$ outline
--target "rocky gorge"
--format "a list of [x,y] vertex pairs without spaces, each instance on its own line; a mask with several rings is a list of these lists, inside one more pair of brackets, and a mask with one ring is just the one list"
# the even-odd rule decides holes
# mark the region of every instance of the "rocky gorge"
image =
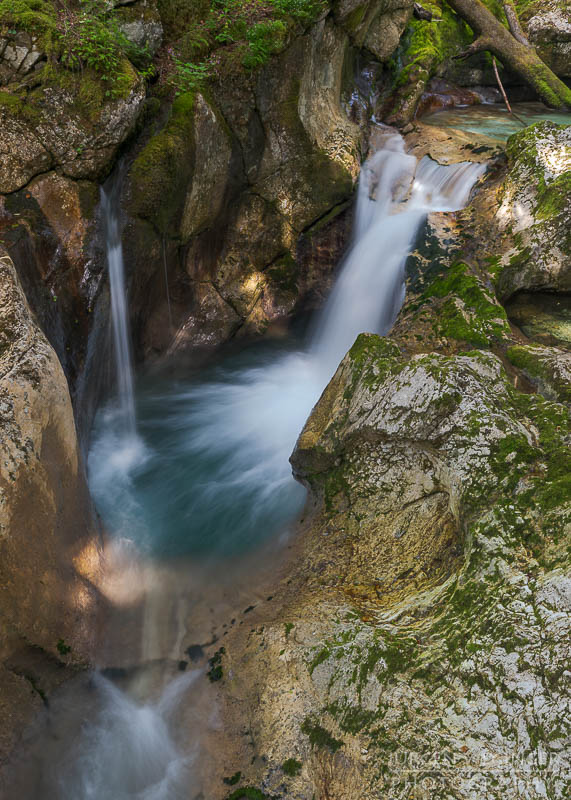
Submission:
[[[536,113],[538,122],[513,121],[509,139],[467,115],[496,109],[500,95],[488,53],[456,58],[474,37],[468,23],[446,2],[415,4],[406,0],[250,3],[150,2],[72,5],[0,0],[0,416],[2,457],[0,471],[1,788],[7,797],[23,796],[13,766],[26,756],[26,731],[88,667],[115,668],[119,677],[163,660],[200,681],[218,722],[205,724],[198,745],[185,725],[165,768],[190,758],[172,790],[160,783],[117,789],[114,797],[265,798],[564,798],[569,791],[570,439],[571,356],[569,352],[571,119],[536,105],[517,105],[517,114]],[[158,630],[185,619],[175,645],[123,657],[108,646],[110,619],[123,616],[135,640],[146,612],[123,610],[110,586],[109,521],[98,519],[85,477],[94,421],[113,385],[110,297],[101,188],[119,177],[118,207],[134,362],[148,375],[176,363],[192,373],[261,341],[280,342],[322,307],[338,274],[337,264],[356,238],[354,199],[363,162],[386,145],[387,126],[402,133],[403,154],[436,165],[485,164],[463,208],[425,214],[404,266],[405,297],[389,330],[363,329],[298,424],[290,468],[309,494],[269,577],[252,578],[206,625],[196,620],[202,605],[217,607],[216,590],[193,607],[182,601],[158,621]],[[570,10],[566,3],[516,2],[519,19],[535,50],[561,81],[569,81]],[[515,71],[501,70],[509,97],[537,104],[537,96]],[[394,216],[410,201],[412,190],[399,172],[391,189]],[[110,797],[84,783],[58,789],[58,797]],[[444,107],[462,112],[449,126],[429,114]],[[366,184],[371,202],[380,203],[385,183]],[[484,3],[507,26],[501,3]],[[52,796],[40,782],[28,796]],[[236,405],[224,412],[243,424]],[[188,576],[201,562],[193,551]],[[251,592],[246,612],[236,605]],[[97,60],[104,40],[106,67]]]

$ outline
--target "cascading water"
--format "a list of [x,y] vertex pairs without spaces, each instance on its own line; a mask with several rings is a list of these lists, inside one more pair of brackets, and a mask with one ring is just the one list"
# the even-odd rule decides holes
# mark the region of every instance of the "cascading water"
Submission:
[[104,226],[111,304],[111,315],[115,360],[117,389],[116,396],[104,411],[105,423],[113,433],[113,447],[108,453],[110,470],[123,475],[135,465],[142,463],[145,457],[145,450],[142,439],[137,435],[133,370],[130,338],[128,306],[125,279],[120,219],[120,193],[122,181],[122,170],[118,169],[116,173],[101,190],[100,203]]
[[[364,165],[359,185],[353,242],[343,264],[336,285],[305,349],[279,351],[264,345],[213,368],[200,382],[183,380],[163,386],[138,384],[136,397],[133,389],[118,212],[118,186],[103,194],[102,203],[106,219],[114,333],[118,373],[118,396],[97,417],[88,464],[90,487],[106,525],[127,553],[135,550],[156,560],[168,559],[161,567],[170,576],[169,556],[201,556],[199,569],[205,571],[205,557],[218,561],[247,548],[286,526],[304,504],[305,491],[292,478],[288,459],[309,412],[358,333],[366,331],[388,332],[399,309],[404,295],[404,266],[424,216],[429,212],[462,208],[484,166],[464,163],[444,168],[426,159],[419,163],[405,152],[401,136],[387,134],[383,148]],[[38,744],[41,778],[37,780],[27,766],[22,770],[24,789],[19,796],[72,800],[177,800],[191,796],[199,761],[189,754],[188,731],[200,731],[212,713],[202,671],[185,673],[149,698],[146,669],[142,669],[143,702],[133,699],[134,681],[126,694],[99,675],[94,678],[97,694],[87,706],[99,708],[69,734],[66,764],[53,759],[43,740]],[[168,644],[156,632],[177,616],[178,588],[163,578],[153,593],[161,599],[160,614],[147,613],[154,602],[148,601],[143,626],[156,628],[155,632],[142,631],[151,646],[142,648],[142,663],[177,665],[183,638],[179,630]],[[181,584],[189,586],[190,565],[197,566],[196,559],[178,563]],[[194,719],[179,726],[176,713],[201,705]],[[191,691],[195,675],[202,676],[196,698],[182,702],[183,692]],[[60,729],[50,742],[61,758]],[[184,754],[172,733],[180,728]],[[169,592],[176,601],[169,606]]]
[[119,434],[108,411],[99,416],[89,460],[90,483],[97,504],[110,529],[135,541],[140,549],[157,557],[197,554],[216,558],[238,553],[283,527],[301,510],[306,492],[292,479],[288,460],[306,418],[346,351],[361,331],[387,333],[404,299],[404,266],[421,223],[428,212],[460,209],[467,200],[472,186],[485,169],[484,165],[468,163],[444,166],[406,154],[401,136],[393,132],[386,134],[383,146],[363,167],[359,185],[353,242],[334,288],[307,348],[278,356],[266,346],[218,366],[199,383],[184,381],[158,390],[152,385],[139,393],[139,433],[145,444],[145,457],[128,463],[116,457]]

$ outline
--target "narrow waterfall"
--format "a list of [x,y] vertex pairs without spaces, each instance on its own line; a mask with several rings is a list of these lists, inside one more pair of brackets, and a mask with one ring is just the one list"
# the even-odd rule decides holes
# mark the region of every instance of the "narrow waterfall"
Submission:
[[103,216],[111,300],[112,321],[119,408],[126,438],[135,438],[136,424],[133,374],[129,327],[128,307],[126,293],[120,221],[120,197],[121,177],[120,171],[111,179],[106,188],[101,187],[101,207]]
[[98,507],[109,528],[134,541],[137,547],[158,558],[191,554],[219,558],[237,554],[286,526],[302,508],[306,492],[292,477],[288,459],[308,415],[341,360],[360,332],[388,333],[404,298],[404,267],[422,222],[429,211],[449,211],[461,208],[485,166],[468,162],[443,167],[426,158],[421,161],[406,153],[400,134],[387,132],[382,148],[364,164],[359,182],[353,240],[333,290],[305,348],[278,354],[267,344],[217,366],[198,381],[181,380],[142,395],[138,431],[146,449],[138,462],[117,457],[118,431],[109,414],[103,413],[96,426],[90,457],[90,484]]

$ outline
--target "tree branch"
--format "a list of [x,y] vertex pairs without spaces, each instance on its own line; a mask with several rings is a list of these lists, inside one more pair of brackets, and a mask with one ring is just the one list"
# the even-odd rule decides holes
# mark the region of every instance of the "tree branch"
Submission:
[[531,46],[529,41],[525,35],[521,26],[513,0],[505,0],[502,4],[508,22],[509,28],[514,38],[522,44],[527,46]]
[[490,48],[491,42],[489,38],[482,36],[480,36],[459,54],[454,56],[453,59],[458,60],[463,60],[477,53],[491,49]]

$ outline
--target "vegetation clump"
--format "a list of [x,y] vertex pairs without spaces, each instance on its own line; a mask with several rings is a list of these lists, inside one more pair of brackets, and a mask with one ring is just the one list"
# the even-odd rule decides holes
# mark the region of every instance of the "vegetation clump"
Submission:
[[210,668],[207,673],[210,682],[216,682],[222,679],[223,675],[222,661],[222,657],[225,653],[225,648],[221,647],[209,660],[208,664]]
[[282,765],[282,769],[285,774],[290,777],[296,777],[300,772],[302,767],[302,763],[294,758],[288,758]]
[[169,49],[170,63],[166,70],[166,79],[178,94],[203,88],[210,78],[219,77],[236,69],[253,70],[265,64],[271,55],[282,50],[287,43],[290,32],[302,29],[316,20],[327,6],[326,0],[210,0],[160,0],[159,9],[164,27],[171,44]]
[[100,82],[102,97],[112,99],[123,96],[132,84],[131,70],[127,65],[128,60],[139,64],[145,77],[149,74],[150,65],[148,54],[130,41],[121,29],[116,9],[104,0],[66,0],[59,2],[44,0],[0,0],[0,35],[9,39],[22,31],[30,34],[35,47],[45,55],[42,69],[34,74],[42,85],[72,87],[69,78],[74,75],[80,78],[80,82]]

